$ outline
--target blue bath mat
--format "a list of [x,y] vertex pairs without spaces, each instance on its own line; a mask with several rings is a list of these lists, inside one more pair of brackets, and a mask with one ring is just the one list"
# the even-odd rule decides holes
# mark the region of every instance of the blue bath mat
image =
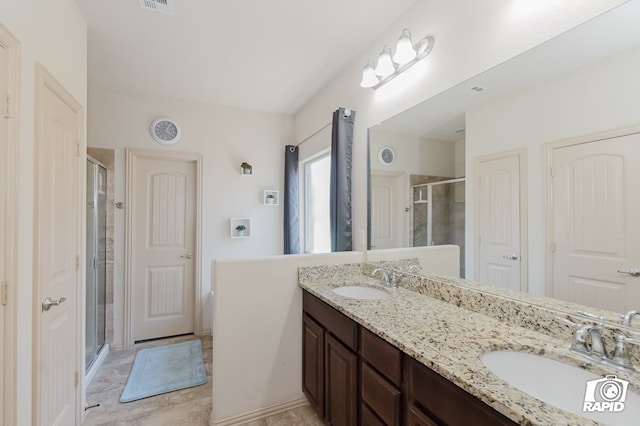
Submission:
[[120,402],[130,402],[136,400],[203,384],[207,381],[203,360],[200,340],[193,340],[187,342],[140,350],[136,355],[127,383],[120,398]]

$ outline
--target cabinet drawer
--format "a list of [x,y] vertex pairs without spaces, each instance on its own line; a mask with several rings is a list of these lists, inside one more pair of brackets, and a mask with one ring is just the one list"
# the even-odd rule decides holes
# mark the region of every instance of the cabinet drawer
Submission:
[[386,426],[365,404],[361,404],[361,411],[360,426]]
[[380,375],[372,368],[365,363],[362,363],[361,378],[361,395],[362,401],[368,405],[385,424],[391,426],[395,425],[400,426],[401,400],[401,394],[399,390]]
[[332,307],[328,305],[304,290],[303,295],[303,310],[312,317],[326,329],[348,347],[356,352],[357,349],[357,337],[358,325],[352,320]]
[[402,380],[401,373],[402,355],[401,351],[368,330],[361,327],[361,356],[372,366],[385,377],[399,387]]
[[406,384],[407,400],[408,404],[417,406],[425,415],[434,420],[439,419],[433,423],[452,425],[462,425],[469,424],[469,419],[473,419],[473,424],[478,426],[499,425],[517,425],[515,423],[483,402],[412,358],[405,356],[404,361],[404,367]]
[[412,405],[408,407],[406,426],[439,426],[416,407]]

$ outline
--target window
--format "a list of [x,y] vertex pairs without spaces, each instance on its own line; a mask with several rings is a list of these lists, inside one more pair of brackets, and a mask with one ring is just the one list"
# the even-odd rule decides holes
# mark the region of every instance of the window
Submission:
[[331,252],[330,227],[329,207],[330,203],[330,169],[331,165],[330,156],[330,152],[305,163],[304,170],[304,179],[305,183],[304,188],[304,249],[306,253],[324,253]]

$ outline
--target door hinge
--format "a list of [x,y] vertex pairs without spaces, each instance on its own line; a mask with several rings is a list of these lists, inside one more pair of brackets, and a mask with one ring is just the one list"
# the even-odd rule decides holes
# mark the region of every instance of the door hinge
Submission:
[[555,171],[554,167],[550,167],[550,175],[551,177],[555,177]]
[[556,244],[557,243],[553,242],[551,244],[551,252],[554,253],[556,252]]
[[80,155],[80,143],[78,140],[76,146],[77,147],[76,154],[77,157],[81,156]]
[[6,96],[5,100],[4,117],[7,118],[12,118],[13,116],[13,98],[10,96]]
[[74,374],[74,386],[77,387],[78,387],[79,383],[79,373],[76,371]]
[[78,255],[76,255],[75,260],[75,265],[76,271],[78,271],[80,266],[80,256]]
[[9,283],[7,281],[3,281],[1,285],[0,290],[0,303],[3,305],[7,305],[8,301],[8,287]]

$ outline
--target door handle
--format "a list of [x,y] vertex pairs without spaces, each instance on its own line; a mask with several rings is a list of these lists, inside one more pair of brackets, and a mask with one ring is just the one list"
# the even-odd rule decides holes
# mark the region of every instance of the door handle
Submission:
[[188,253],[184,255],[179,256],[182,258],[188,259],[192,259],[193,255],[192,253]]
[[623,271],[619,270],[616,272],[621,273],[628,274],[634,277],[640,277],[640,269],[638,268],[630,268],[626,271]]
[[59,299],[54,301],[54,300],[47,296],[42,303],[42,311],[44,312],[48,311],[51,307],[52,306],[57,306],[61,304],[67,300],[63,297]]
[[518,256],[515,254],[511,254],[513,255],[506,255],[502,256],[503,258],[513,260],[518,260]]

